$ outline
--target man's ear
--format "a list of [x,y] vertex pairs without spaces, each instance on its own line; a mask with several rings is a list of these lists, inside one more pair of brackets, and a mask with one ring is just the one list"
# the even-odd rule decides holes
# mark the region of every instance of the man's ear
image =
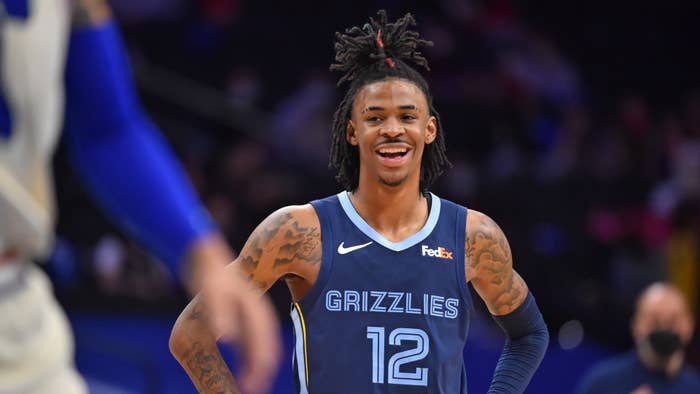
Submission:
[[430,144],[436,139],[437,135],[437,119],[433,116],[431,116],[426,126],[425,144]]
[[357,138],[355,126],[353,121],[349,119],[346,129],[346,139],[351,145],[356,146],[359,144]]

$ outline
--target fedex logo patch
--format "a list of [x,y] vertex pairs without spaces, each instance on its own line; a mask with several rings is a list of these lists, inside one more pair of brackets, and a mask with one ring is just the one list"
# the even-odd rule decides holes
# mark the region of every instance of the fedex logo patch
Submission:
[[440,258],[452,260],[453,258],[453,254],[451,251],[447,251],[444,247],[439,247],[435,249],[431,249],[426,245],[422,245],[421,248],[422,256],[427,256]]

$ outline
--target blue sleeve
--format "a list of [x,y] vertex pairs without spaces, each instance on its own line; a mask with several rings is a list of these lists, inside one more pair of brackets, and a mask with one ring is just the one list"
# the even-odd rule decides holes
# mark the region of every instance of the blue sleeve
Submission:
[[201,205],[180,164],[155,126],[142,111],[138,102],[121,38],[113,21],[76,30],[71,35],[66,70],[66,140],[70,158],[86,189],[114,222],[169,267],[172,273],[179,277],[182,261],[194,241],[215,231],[215,227],[207,212]]
[[507,336],[505,345],[497,364],[488,392],[489,394],[504,393],[523,393],[543,358],[549,342],[549,336],[547,328],[533,296],[529,293],[521,305],[509,314],[502,316],[492,316],[498,325],[503,329]]

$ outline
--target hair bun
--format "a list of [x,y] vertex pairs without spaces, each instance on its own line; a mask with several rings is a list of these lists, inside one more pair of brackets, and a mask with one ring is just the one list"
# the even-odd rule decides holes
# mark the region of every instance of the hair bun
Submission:
[[416,24],[413,16],[409,13],[392,23],[388,23],[386,10],[378,10],[377,19],[373,18],[361,28],[355,27],[348,29],[344,33],[336,32],[335,55],[335,62],[329,67],[333,71],[339,71],[344,73],[338,82],[339,85],[346,81],[353,81],[364,69],[379,63],[384,63],[393,68],[394,59],[410,62],[429,70],[428,62],[417,49],[422,46],[428,47],[434,44],[430,41],[421,39],[419,33],[408,28]]

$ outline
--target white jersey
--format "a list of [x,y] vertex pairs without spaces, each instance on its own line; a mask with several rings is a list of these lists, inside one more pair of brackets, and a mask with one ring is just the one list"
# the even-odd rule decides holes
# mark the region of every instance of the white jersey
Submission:
[[51,248],[55,214],[51,159],[61,129],[64,104],[64,71],[68,37],[70,28],[68,0],[28,0],[29,15],[26,19],[9,16],[4,9],[4,2],[0,0],[0,89],[11,115],[12,127],[8,139],[0,138],[0,251],[15,249],[25,256],[36,257],[45,255]]

